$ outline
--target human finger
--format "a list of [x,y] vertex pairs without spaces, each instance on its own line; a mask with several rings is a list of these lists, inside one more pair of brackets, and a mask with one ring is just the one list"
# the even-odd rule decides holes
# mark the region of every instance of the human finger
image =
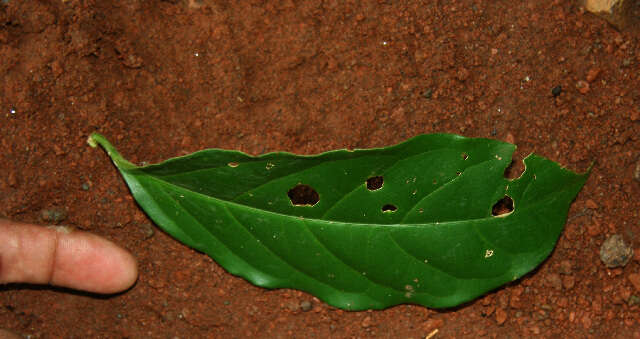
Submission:
[[91,292],[108,294],[123,291],[130,287],[137,279],[137,263],[130,253],[112,242],[93,234],[80,231],[74,231],[67,227],[45,227],[14,222],[0,219],[0,283],[20,282],[24,283],[49,284]]

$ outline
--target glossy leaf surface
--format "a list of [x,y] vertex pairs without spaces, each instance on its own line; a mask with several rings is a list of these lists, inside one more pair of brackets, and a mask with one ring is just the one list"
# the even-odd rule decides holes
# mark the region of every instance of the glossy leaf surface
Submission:
[[[125,160],[103,136],[93,133],[88,142],[95,147],[98,143],[106,150],[125,179],[137,202],[161,228],[182,242],[209,255],[231,273],[245,278],[256,285],[268,288],[292,288],[306,291],[334,306],[349,310],[378,309],[402,303],[411,303],[437,308],[454,306],[477,297],[531,271],[550,254],[564,226],[569,205],[584,184],[588,174],[576,174],[547,159],[534,155],[525,158],[526,171],[518,178],[510,181],[503,176],[516,146],[504,142],[442,134],[422,135],[392,147],[352,151],[341,150],[310,156],[278,152],[255,157],[240,152],[215,149],[206,150],[153,165],[138,167]],[[506,196],[513,202],[513,211],[495,217],[491,209]]]

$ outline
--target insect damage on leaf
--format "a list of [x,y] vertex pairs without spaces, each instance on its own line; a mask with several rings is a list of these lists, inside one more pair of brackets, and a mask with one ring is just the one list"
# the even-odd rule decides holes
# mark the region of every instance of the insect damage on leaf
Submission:
[[382,206],[382,211],[385,212],[394,212],[398,209],[397,208],[395,205],[391,204],[384,204],[386,205]]
[[513,201],[508,195],[505,195],[504,197],[499,200],[493,205],[492,210],[492,215],[495,216],[503,216],[509,213],[513,212],[514,208]]
[[372,191],[381,189],[383,185],[384,181],[382,176],[375,176],[367,179],[366,182],[367,189],[368,189]]
[[588,174],[576,174],[551,161],[533,154],[524,159],[525,171],[517,178],[504,178],[515,146],[501,141],[444,134],[420,135],[400,144],[384,148],[347,151],[340,150],[309,156],[278,152],[254,157],[235,151],[209,149],[140,168],[125,160],[103,136],[93,133],[88,142],[94,147],[99,144],[105,149],[124,178],[137,202],[160,227],[180,241],[209,255],[230,272],[265,288],[293,288],[306,291],[334,306],[349,310],[378,309],[404,303],[417,304],[436,308],[451,307],[473,299],[531,271],[549,255],[562,231],[570,204],[585,182]]
[[319,199],[318,193],[311,187],[307,185],[299,184],[287,191],[287,194],[293,205],[302,206],[313,206],[318,203]]

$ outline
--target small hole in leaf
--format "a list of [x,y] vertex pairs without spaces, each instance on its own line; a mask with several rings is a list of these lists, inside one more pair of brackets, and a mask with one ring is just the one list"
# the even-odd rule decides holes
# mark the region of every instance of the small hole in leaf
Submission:
[[374,176],[376,177],[371,177],[366,180],[366,183],[367,189],[372,191],[375,190],[382,188],[383,184],[383,177],[381,176]]
[[468,158],[468,154],[466,153],[462,153],[461,156],[463,160],[467,160]]
[[461,171],[457,171],[456,174],[458,176],[462,175],[461,174]]
[[288,190],[287,194],[292,204],[298,206],[313,206],[318,203],[319,199],[319,194],[311,186],[299,184]]
[[228,166],[233,168],[238,167],[239,164],[236,162],[230,162],[227,164]]
[[505,195],[504,197],[499,200],[493,205],[492,210],[492,215],[495,216],[499,216],[507,214],[512,212],[514,209],[513,201],[509,196]]
[[520,177],[524,171],[525,169],[524,163],[520,154],[516,154],[515,153],[514,158],[504,172],[504,177],[512,180]]
[[382,211],[385,212],[394,212],[398,209],[397,208],[395,205],[391,204],[384,204],[386,205],[382,206]]

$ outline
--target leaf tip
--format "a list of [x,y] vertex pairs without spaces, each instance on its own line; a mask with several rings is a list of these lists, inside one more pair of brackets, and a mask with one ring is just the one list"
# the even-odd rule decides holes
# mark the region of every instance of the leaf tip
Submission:
[[87,138],[87,142],[92,148],[96,148],[99,145],[104,149],[112,160],[116,165],[119,169],[128,168],[133,168],[137,167],[126,160],[119,154],[115,148],[105,137],[98,133],[94,132]]
[[95,136],[98,134],[94,132],[87,138],[87,142],[90,147],[95,148],[98,146],[98,145],[94,137]]

